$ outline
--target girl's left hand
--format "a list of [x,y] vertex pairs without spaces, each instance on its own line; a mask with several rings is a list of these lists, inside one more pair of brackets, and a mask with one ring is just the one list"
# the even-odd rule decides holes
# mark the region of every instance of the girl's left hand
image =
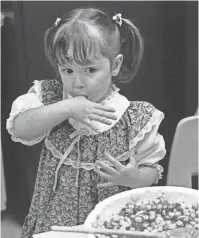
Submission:
[[141,175],[136,161],[133,155],[130,156],[130,163],[126,166],[122,164],[109,154],[105,153],[105,154],[107,158],[112,164],[115,168],[112,167],[100,161],[96,161],[96,165],[99,165],[105,172],[100,171],[97,167],[95,168],[95,172],[102,177],[108,180],[108,183],[98,184],[98,187],[106,187],[104,188],[115,186],[113,185],[118,185],[125,186],[133,188],[140,187],[141,181]]

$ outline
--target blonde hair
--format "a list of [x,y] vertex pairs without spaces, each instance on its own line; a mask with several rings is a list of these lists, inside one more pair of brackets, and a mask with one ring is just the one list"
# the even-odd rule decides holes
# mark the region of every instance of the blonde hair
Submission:
[[[120,71],[115,80],[119,82],[127,83],[133,79],[139,68],[143,54],[143,40],[139,31],[133,23],[129,19],[122,18],[122,25],[120,26],[108,15],[104,12],[98,9],[92,8],[82,8],[73,10],[61,17],[61,19],[57,24],[50,27],[45,34],[44,45],[46,56],[53,67],[57,70],[57,64],[61,65],[74,60],[77,64],[86,65],[90,64],[93,58],[97,58],[101,55],[109,59],[111,63],[116,56],[120,53],[123,54],[124,58]],[[72,49],[72,54],[69,55],[68,49]]]

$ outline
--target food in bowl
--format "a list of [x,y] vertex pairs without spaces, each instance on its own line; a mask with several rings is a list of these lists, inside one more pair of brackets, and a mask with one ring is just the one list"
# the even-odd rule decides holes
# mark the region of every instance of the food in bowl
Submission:
[[[159,197],[152,201],[148,200],[144,200],[135,202],[133,201],[126,204],[119,213],[114,215],[107,221],[101,222],[103,223],[97,221],[95,228],[117,229],[135,231],[158,232],[164,232],[166,237],[172,237],[171,231],[177,228],[182,228],[184,227],[192,229],[198,230],[199,226],[198,219],[199,212],[199,208],[197,203],[193,204],[187,204],[180,200],[176,202],[172,200],[167,200],[163,197]],[[110,237],[117,237],[117,235],[113,235]]]
[[[197,198],[199,198],[198,193],[195,198],[188,198],[188,194],[185,196],[182,195],[183,190],[187,192],[192,190],[190,189],[182,188],[180,193],[177,194],[178,189],[174,192],[174,187],[169,190],[175,193],[174,197],[167,191],[164,188],[161,192],[157,192],[154,188],[148,190],[148,196],[144,196],[143,189],[141,189],[142,193],[138,194],[142,196],[136,196],[136,191],[122,193],[124,196],[116,195],[112,197],[120,196],[121,200],[115,199],[116,203],[121,207],[114,213],[114,204],[113,206],[110,199],[109,202],[109,206],[105,207],[110,210],[108,213],[103,215],[99,214],[96,217],[95,223],[92,224],[92,227],[99,228],[114,229],[134,231],[159,232],[165,236],[163,237],[188,237],[193,238],[198,237],[199,223],[199,207]],[[95,235],[95,237],[103,238],[104,237],[119,238],[122,236],[112,235]],[[175,230],[181,230],[181,235],[178,231],[175,235]],[[113,208],[111,213],[111,204]],[[150,190],[153,194],[151,197]],[[105,209],[103,213],[107,213]],[[101,205],[103,206],[103,201]],[[98,206],[98,211],[100,210]]]

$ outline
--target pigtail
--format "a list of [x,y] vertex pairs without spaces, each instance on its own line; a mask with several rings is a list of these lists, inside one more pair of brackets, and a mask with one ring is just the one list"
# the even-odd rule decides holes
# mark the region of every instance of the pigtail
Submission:
[[55,61],[54,62],[53,47],[54,49],[53,45],[53,41],[55,32],[55,26],[54,26],[50,27],[50,28],[46,30],[44,37],[44,51],[48,61],[52,67],[53,67],[55,71],[57,71],[57,67]]
[[58,82],[62,83],[61,77],[57,67],[57,65],[54,58],[54,44],[53,44],[55,33],[55,26],[57,29],[57,26],[55,25],[46,30],[44,38],[44,48],[45,54],[47,58],[48,61],[53,68],[56,74],[55,76],[55,80],[60,81]]
[[120,28],[120,33],[121,45],[120,50],[121,54],[123,54],[124,58],[118,78],[119,82],[123,83],[127,83],[131,81],[135,76],[137,72],[139,69],[142,59],[143,55],[144,47],[143,39],[139,31],[136,27],[130,20],[123,18],[122,19],[122,25]]

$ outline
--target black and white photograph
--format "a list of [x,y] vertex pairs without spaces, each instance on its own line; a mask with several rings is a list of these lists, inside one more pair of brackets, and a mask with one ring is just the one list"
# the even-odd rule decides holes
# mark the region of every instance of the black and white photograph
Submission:
[[5,1],[1,2],[1,238],[189,238],[199,238],[198,141],[198,1],[54,1]]

